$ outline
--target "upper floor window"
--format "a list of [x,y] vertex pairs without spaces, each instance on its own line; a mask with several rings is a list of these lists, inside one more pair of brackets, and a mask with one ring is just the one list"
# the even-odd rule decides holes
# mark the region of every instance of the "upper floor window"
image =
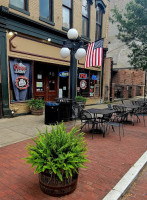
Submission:
[[53,4],[52,0],[40,0],[40,8],[39,6],[40,10],[40,17],[41,17],[50,21],[53,21]]
[[62,0],[62,23],[64,28],[69,29],[72,27],[72,0]]
[[89,37],[89,25],[90,11],[89,1],[87,0],[82,0],[82,35],[88,37]]
[[10,5],[11,5],[24,10],[27,10],[27,0],[10,0]]
[[97,40],[101,39],[102,35],[102,26],[103,14],[103,10],[99,7],[97,7],[96,12],[96,35],[95,39]]

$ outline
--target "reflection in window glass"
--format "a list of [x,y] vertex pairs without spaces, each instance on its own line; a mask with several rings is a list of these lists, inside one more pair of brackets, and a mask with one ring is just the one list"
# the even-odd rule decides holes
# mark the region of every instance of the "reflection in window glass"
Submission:
[[87,19],[84,17],[82,17],[82,35],[88,36],[88,19]]
[[51,21],[52,21],[52,0],[40,0],[40,9],[39,7],[40,11],[40,16]]
[[10,0],[10,4],[19,8],[24,9],[25,9],[25,0]]
[[62,0],[63,5],[67,6],[67,7],[71,8],[71,0]]
[[70,28],[70,13],[69,9],[68,9],[64,7],[63,8],[63,27],[64,27],[68,29]]
[[55,90],[55,81],[54,80],[50,80],[49,83],[49,90]]
[[82,35],[88,37],[89,37],[89,33],[88,29],[89,25],[89,9],[90,11],[89,6],[89,1],[87,0],[82,0]]
[[63,27],[68,29],[71,28],[72,25],[71,24],[72,8],[72,1],[70,0],[62,0],[62,5],[63,3],[62,8],[62,23]]
[[97,40],[101,39],[102,31],[102,20],[103,12],[101,8],[100,10],[99,6],[96,11],[96,40]]
[[86,17],[88,17],[88,5],[87,0],[82,0],[82,15]]

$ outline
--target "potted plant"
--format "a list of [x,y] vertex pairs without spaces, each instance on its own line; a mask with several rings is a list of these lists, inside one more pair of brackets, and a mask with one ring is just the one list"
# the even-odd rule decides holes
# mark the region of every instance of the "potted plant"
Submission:
[[42,115],[43,114],[44,100],[40,99],[35,99],[33,98],[28,101],[28,105],[30,109],[32,114],[38,115]]
[[73,192],[76,188],[79,170],[79,168],[85,168],[84,164],[88,161],[85,154],[87,150],[87,145],[84,140],[83,134],[82,132],[78,133],[79,131],[78,127],[73,127],[71,131],[67,132],[64,124],[62,121],[61,125],[52,126],[52,129],[49,133],[47,129],[44,133],[39,132],[36,139],[33,138],[34,144],[29,144],[26,148],[28,151],[29,156],[26,159],[28,163],[32,164],[32,167],[36,167],[35,173],[38,173],[39,179],[40,187],[43,192],[52,196],[62,196]]
[[76,102],[79,103],[83,103],[85,106],[87,99],[88,98],[80,96],[76,96],[75,99]]

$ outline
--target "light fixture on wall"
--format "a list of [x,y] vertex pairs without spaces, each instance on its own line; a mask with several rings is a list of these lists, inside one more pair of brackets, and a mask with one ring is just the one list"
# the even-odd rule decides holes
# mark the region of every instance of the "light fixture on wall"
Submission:
[[51,38],[46,39],[49,41],[47,42],[51,42]]
[[11,36],[13,36],[15,34],[11,31],[10,30],[8,34]]

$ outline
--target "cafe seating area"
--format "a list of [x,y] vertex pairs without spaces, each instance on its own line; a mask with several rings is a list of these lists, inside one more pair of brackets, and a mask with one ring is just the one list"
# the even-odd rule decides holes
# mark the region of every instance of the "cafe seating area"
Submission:
[[133,127],[137,123],[139,123],[142,119],[145,127],[145,116],[147,116],[147,100],[145,99],[137,99],[139,100],[121,101],[121,103],[113,104],[108,104],[107,108],[101,108],[101,109],[93,107],[84,109],[82,107],[78,116],[78,117],[81,121],[81,130],[84,129],[88,129],[90,134],[92,135],[92,139],[94,138],[94,134],[96,134],[100,133],[104,137],[108,134],[110,133],[110,128],[114,132],[119,135],[119,139],[121,140],[121,135],[124,136],[125,134],[125,126],[127,126],[127,124],[131,124]]

